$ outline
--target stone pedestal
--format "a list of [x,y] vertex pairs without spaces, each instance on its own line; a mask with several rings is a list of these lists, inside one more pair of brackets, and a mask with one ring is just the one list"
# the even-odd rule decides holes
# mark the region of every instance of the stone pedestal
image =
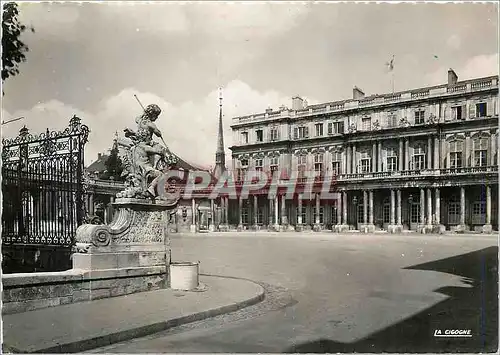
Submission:
[[191,224],[190,227],[190,232],[192,233],[196,233],[197,230],[196,225]]
[[349,231],[349,225],[345,224],[341,224],[339,225],[335,225],[333,229],[333,231],[337,232],[338,233],[344,233]]
[[313,231],[316,232],[320,232],[322,229],[322,225],[320,224],[315,224],[313,227]]
[[303,230],[303,225],[301,224],[297,224],[295,227],[295,231],[298,232],[304,231]]
[[452,232],[459,233],[465,233],[467,230],[467,226],[463,224],[459,225],[458,225],[450,227],[450,229]]
[[219,225],[219,231],[224,232],[228,232],[229,230],[229,225],[227,224],[223,224]]
[[178,200],[168,201],[153,201],[145,199],[128,199],[122,198],[116,200],[113,205],[116,211],[114,220],[108,225],[81,225],[76,232],[76,238],[79,252],[73,254],[73,268],[87,270],[117,270],[131,268],[138,268],[137,277],[141,278],[141,267],[146,278],[151,267],[165,267],[164,287],[167,285],[168,267],[170,260],[170,243],[167,233],[170,216],[175,210]]
[[375,229],[375,225],[371,224],[360,224],[359,227],[359,231],[363,233],[374,233]]
[[403,229],[403,225],[395,224],[393,225],[388,225],[387,229],[389,233],[395,234],[402,233]]
[[215,225],[214,224],[210,224],[209,227],[209,231],[211,232],[215,232]]
[[493,231],[492,226],[491,224],[487,224],[482,226],[482,233],[492,233]]
[[244,230],[244,229],[243,225],[239,224],[237,227],[237,232],[240,232]]

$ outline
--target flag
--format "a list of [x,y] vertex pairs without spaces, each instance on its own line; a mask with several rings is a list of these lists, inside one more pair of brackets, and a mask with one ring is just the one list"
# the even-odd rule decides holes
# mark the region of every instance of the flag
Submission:
[[394,69],[394,54],[392,58],[388,63],[387,61],[386,65],[388,69],[388,71],[393,71]]

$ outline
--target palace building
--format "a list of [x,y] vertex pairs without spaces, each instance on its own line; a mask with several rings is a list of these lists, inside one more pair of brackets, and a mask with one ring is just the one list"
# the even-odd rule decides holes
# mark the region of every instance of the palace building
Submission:
[[[284,171],[277,194],[271,197],[265,192],[250,192],[248,198],[221,198],[223,222],[230,229],[318,230],[373,232],[379,230],[394,232],[412,230],[424,233],[451,231],[459,232],[472,231],[488,233],[498,228],[498,76],[459,81],[456,73],[451,68],[448,72],[448,82],[442,85],[386,94],[366,96],[361,89],[354,87],[352,99],[307,106],[301,97],[293,98],[291,109],[286,107],[232,119],[233,143],[232,150],[232,169],[239,185],[246,172],[253,170],[268,172]],[[322,200],[317,188],[305,198],[298,188],[292,199],[285,198],[283,185],[302,184],[306,171],[317,171],[320,177],[331,173],[335,174],[335,189],[341,196],[340,200]],[[218,162],[223,162],[223,157],[218,150]],[[296,181],[290,181],[290,176],[297,176]]]

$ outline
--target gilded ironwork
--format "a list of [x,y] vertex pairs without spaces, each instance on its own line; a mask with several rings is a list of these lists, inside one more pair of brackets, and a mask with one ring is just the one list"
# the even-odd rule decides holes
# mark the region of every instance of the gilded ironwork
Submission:
[[22,128],[17,137],[2,139],[2,182],[3,202],[2,225],[2,241],[3,245],[61,246],[70,247],[74,243],[76,228],[85,221],[83,172],[84,168],[84,147],[88,140],[89,128],[81,123],[81,119],[73,115],[67,128],[61,131],[46,131],[40,134],[31,134],[26,126]]

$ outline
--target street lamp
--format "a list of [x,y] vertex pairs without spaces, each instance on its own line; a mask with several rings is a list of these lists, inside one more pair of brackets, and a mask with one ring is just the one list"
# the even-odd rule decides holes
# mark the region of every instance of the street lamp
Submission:
[[354,212],[355,219],[355,223],[356,231],[358,228],[358,209],[357,205],[358,201],[357,196],[354,196],[353,199],[353,201],[355,209],[355,214]]

